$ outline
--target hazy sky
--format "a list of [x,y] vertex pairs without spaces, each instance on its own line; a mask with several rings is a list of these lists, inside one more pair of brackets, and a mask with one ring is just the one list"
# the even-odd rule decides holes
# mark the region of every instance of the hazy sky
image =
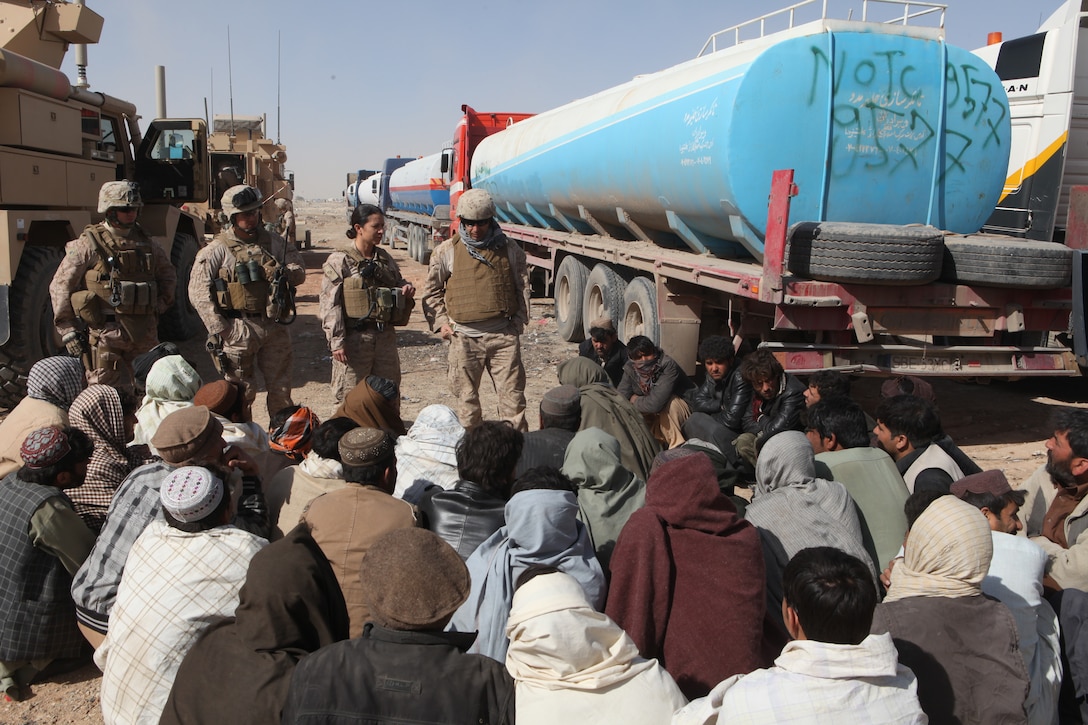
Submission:
[[[624,82],[639,74],[661,70],[694,57],[710,34],[786,5],[789,1],[631,0],[486,0],[465,5],[427,0],[378,2],[191,0],[87,0],[87,5],[105,18],[101,42],[89,48],[91,88],[135,103],[146,121],[155,116],[154,66],[166,65],[168,115],[204,117],[206,101],[211,114],[229,114],[228,25],[230,29],[234,113],[241,115],[267,114],[270,136],[277,136],[277,33],[281,38],[279,136],[288,149],[288,168],[296,174],[296,191],[307,198],[340,197],[348,170],[377,167],[385,157],[435,154],[450,140],[463,103],[482,111],[540,112]],[[984,45],[988,31],[1002,31],[1006,39],[1029,34],[1062,2],[1047,0],[1032,3],[1007,0],[948,0],[946,31],[948,42],[969,49]],[[832,0],[832,7],[860,7],[860,1]],[[76,81],[71,51],[62,68]]]

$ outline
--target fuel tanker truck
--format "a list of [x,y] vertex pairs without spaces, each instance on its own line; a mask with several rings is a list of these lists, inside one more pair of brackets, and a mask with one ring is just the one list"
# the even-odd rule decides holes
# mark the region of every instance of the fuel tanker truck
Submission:
[[[805,2],[713,35],[691,61],[501,127],[476,139],[461,133],[447,153],[469,153],[468,174],[451,176],[451,219],[460,193],[470,185],[490,192],[506,235],[524,246],[537,284],[553,291],[557,327],[567,340],[583,339],[590,320],[606,314],[617,322],[621,338],[649,335],[691,374],[699,339],[711,334],[736,334],[772,350],[788,370],[802,372],[831,368],[858,372],[976,377],[1080,374],[1070,341],[1084,335],[1070,323],[1081,301],[1080,252],[1055,242],[978,234],[1003,193],[1014,139],[1004,84],[985,59],[944,42],[944,6],[925,3],[862,3],[847,20],[828,17],[825,3]],[[880,23],[872,13],[890,5],[895,15]]]
[[83,70],[86,62],[77,57],[82,75],[75,86],[59,69],[69,44],[97,43],[104,20],[85,5],[60,1],[30,3],[23,0],[0,0],[0,174],[0,407],[10,408],[25,394],[26,374],[33,362],[62,350],[55,332],[48,286],[64,254],[64,245],[102,215],[97,213],[97,193],[104,182],[121,179],[137,180],[145,203],[138,222],[170,256],[178,271],[178,297],[174,308],[160,318],[160,336],[175,339],[187,337],[202,326],[186,297],[189,270],[203,237],[204,219],[179,207],[182,203],[208,200],[207,127],[200,119],[159,119],[142,134],[133,104],[89,89]]

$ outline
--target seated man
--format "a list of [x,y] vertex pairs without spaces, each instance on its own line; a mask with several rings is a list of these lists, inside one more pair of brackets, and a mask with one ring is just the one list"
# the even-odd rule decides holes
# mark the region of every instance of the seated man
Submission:
[[746,357],[741,364],[740,373],[748,388],[742,422],[743,433],[736,442],[737,452],[754,466],[758,450],[772,436],[785,430],[801,430],[800,415],[805,406],[804,394],[806,387],[799,379],[785,372],[781,364],[768,349],[760,348]]
[[624,399],[629,400],[647,420],[652,435],[668,449],[681,445],[685,441],[681,428],[691,411],[682,396],[692,384],[676,362],[665,354],[647,337],[641,335],[630,338],[627,347],[629,361],[625,364],[622,378],[616,390]]
[[[702,382],[685,393],[685,397],[692,411],[692,416],[684,423],[683,432],[687,438],[697,438],[713,442],[721,448],[722,442],[730,441],[743,431],[742,422],[750,391],[740,374],[736,362],[733,342],[726,337],[715,335],[706,338],[699,345],[698,356],[703,365],[704,376]],[[720,434],[726,437],[720,442],[717,428],[722,428]]]
[[515,478],[533,467],[544,466],[559,468],[563,466],[567,447],[574,438],[579,429],[581,421],[580,390],[572,385],[562,385],[547,391],[540,402],[540,429],[524,433],[524,443],[515,473]]
[[628,359],[627,348],[618,338],[612,319],[603,317],[591,321],[589,332],[589,338],[581,342],[578,349],[579,355],[594,361],[603,368],[614,386],[618,386],[623,374],[623,369]]
[[952,482],[961,479],[964,474],[953,458],[933,441],[941,434],[941,425],[936,407],[924,399],[910,395],[901,395],[882,401],[876,412],[877,425],[874,429],[878,446],[891,456],[911,493],[924,490],[934,490],[944,494],[949,493]]
[[95,536],[75,511],[63,491],[82,483],[93,448],[91,440],[79,429],[50,426],[31,431],[18,450],[22,466],[0,482],[0,582],[0,620],[6,624],[0,632],[0,689],[9,700],[22,700],[32,679],[53,660],[79,656],[86,645],[76,625],[74,605],[69,591],[71,578],[93,547]]
[[1031,680],[1029,693],[1025,706],[1029,723],[1054,723],[1057,719],[1058,695],[1061,687],[1062,675],[1058,622],[1054,611],[1043,597],[1043,579],[1047,556],[1039,546],[1016,534],[1023,528],[1018,513],[1025,498],[1025,491],[1011,489],[1003,471],[992,470],[966,476],[952,485],[952,494],[979,509],[989,522],[993,544],[993,557],[982,587],[983,593],[1000,601],[1008,607],[1016,623],[1019,639],[1019,647]]
[[847,398],[822,398],[805,411],[806,435],[816,455],[816,476],[841,482],[857,506],[862,526],[863,544],[881,570],[898,554],[907,527],[903,507],[909,493],[901,475],[889,455],[881,449],[871,447],[865,414],[860,407]]
[[810,407],[819,401],[834,398],[850,398],[851,379],[838,370],[822,370],[814,373],[808,377],[807,387],[804,393],[806,406]]
[[430,722],[510,724],[514,722],[514,684],[503,665],[487,657],[465,653],[476,634],[442,631],[457,608],[470,594],[470,581],[466,566],[454,550],[433,533],[419,529],[403,529],[389,532],[375,542],[362,563],[360,576],[370,584],[366,589],[367,606],[373,618],[360,637],[326,646],[302,659],[294,671],[282,718],[284,725],[346,722],[344,717],[361,722]]
[[850,722],[881,723],[927,723],[917,698],[917,681],[910,670],[899,664],[891,634],[869,634],[877,599],[869,569],[854,557],[830,546],[804,549],[794,556],[785,570],[785,598],[782,604],[783,615],[792,640],[784,648],[772,667],[734,676],[720,683],[706,698],[695,701],[674,716],[673,724],[742,722],[748,724],[792,722],[837,724]]
[[467,431],[456,447],[457,466],[461,479],[453,490],[445,490],[436,486],[425,491],[419,505],[422,524],[450,544],[465,561],[478,546],[505,524],[504,510],[515,478],[514,472],[523,447],[523,434],[502,421],[485,421]]
[[1047,464],[1036,471],[1022,486],[1026,493],[1023,510],[1027,535],[1047,553],[1046,584],[1050,589],[1073,589],[1088,591],[1088,484],[1088,411],[1076,409],[1063,409],[1056,414],[1052,426],[1053,434],[1047,442]]

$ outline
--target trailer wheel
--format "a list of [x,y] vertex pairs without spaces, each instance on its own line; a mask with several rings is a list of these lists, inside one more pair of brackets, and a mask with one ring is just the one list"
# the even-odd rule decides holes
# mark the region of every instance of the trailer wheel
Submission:
[[554,284],[554,305],[557,330],[561,337],[569,342],[578,342],[584,339],[583,320],[583,299],[585,294],[587,278],[589,274],[588,267],[575,256],[566,256],[561,263],[556,274]]
[[430,246],[430,230],[421,226],[419,235],[418,248],[419,262],[424,266],[429,266],[430,259],[432,250]]
[[[406,244],[408,255],[410,258],[418,262],[419,260],[418,251],[416,241],[415,228],[414,224],[407,227],[407,244]],[[391,246],[393,243],[391,240]]]
[[953,236],[946,238],[942,279],[949,281],[979,284],[1000,287],[1038,289],[1050,289],[1068,286],[1071,282],[1073,250],[1062,244],[989,235],[965,237]]
[[177,285],[174,305],[160,317],[158,331],[160,340],[183,341],[191,338],[204,329],[202,321],[189,299],[188,289],[191,271],[199,248],[197,241],[191,234],[177,233],[175,238],[171,254],[171,260],[177,271]]
[[624,296],[621,337],[625,342],[637,335],[643,335],[651,339],[656,345],[660,345],[660,327],[657,308],[656,291],[653,280],[645,277],[636,277],[627,285]]
[[628,283],[609,265],[601,263],[594,266],[589,276],[584,296],[583,311],[583,324],[585,336],[589,337],[589,330],[592,320],[607,316],[617,327],[624,311],[624,294]]
[[823,222],[801,222],[790,228],[787,249],[787,269],[794,274],[820,281],[878,283],[903,285],[928,283],[937,279],[941,271],[944,238],[940,231],[930,226],[908,226]]
[[9,341],[0,349],[0,405],[10,410],[26,395],[27,372],[33,364],[42,358],[60,354],[63,349],[53,324],[53,310],[49,293],[49,286],[64,255],[64,249],[60,247],[39,247],[29,246],[24,249],[8,298],[10,333]]

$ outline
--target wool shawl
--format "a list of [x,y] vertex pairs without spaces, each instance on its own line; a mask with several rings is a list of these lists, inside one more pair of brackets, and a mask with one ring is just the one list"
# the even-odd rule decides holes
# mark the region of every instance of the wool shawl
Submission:
[[586,525],[598,560],[606,571],[615,542],[630,515],[642,507],[645,501],[645,482],[621,466],[619,442],[612,436],[598,428],[588,428],[577,433],[568,446],[562,471],[576,484],[580,520]]
[[145,387],[146,392],[141,405],[136,414],[138,423],[135,430],[133,442],[139,444],[148,444],[164,418],[171,413],[192,405],[193,398],[202,385],[202,379],[193,367],[180,355],[170,355],[156,361],[147,375]]
[[516,493],[505,506],[506,524],[480,545],[466,562],[471,578],[471,594],[453,616],[449,630],[463,632],[480,632],[469,652],[487,655],[500,662],[505,660],[508,642],[505,631],[517,579],[528,568],[535,565],[555,567],[575,578],[582,587],[588,601],[595,607],[601,607],[605,599],[605,575],[593,552],[585,526],[577,518],[577,504],[574,492],[557,490],[533,489]]
[[422,409],[406,435],[399,437],[396,442],[397,482],[393,495],[414,504],[418,502],[424,490],[433,484],[445,490],[454,489],[459,479],[456,458],[456,446],[464,436],[465,430],[454,411],[445,405],[435,404]]
[[546,724],[560,722],[614,723],[621,725],[632,722],[668,722],[673,712],[688,702],[671,677],[655,660],[642,658],[630,637],[604,614],[597,611],[587,602],[581,586],[571,577],[561,572],[535,577],[518,589],[514,596],[507,631],[510,643],[505,665],[516,683],[517,722],[521,725]]
[[660,443],[654,439],[643,416],[632,403],[621,396],[612,385],[604,369],[587,358],[575,357],[560,364],[557,369],[559,384],[570,384],[579,388],[581,412],[580,430],[594,427],[599,428],[616,438],[621,446],[621,461],[624,467],[640,479],[647,480],[654,458],[661,449]]
[[658,659],[688,698],[705,696],[720,680],[770,664],[763,656],[761,646],[765,606],[763,554],[757,529],[737,515],[734,504],[721,492],[709,457],[696,452],[661,465],[647,481],[645,506],[631,515],[619,538],[610,562],[611,580],[606,613],[632,637],[643,657]]
[[45,401],[65,410],[69,408],[75,399],[86,387],[84,368],[80,360],[65,356],[55,356],[42,359],[32,366],[27,377],[27,396],[34,399]]
[[331,566],[305,526],[297,526],[282,539],[269,545],[252,558],[234,617],[215,625],[196,642],[181,664],[160,722],[164,725],[227,722],[237,725],[279,723],[294,667],[302,657],[332,643],[348,638],[348,616],[344,599]]
[[359,426],[390,430],[396,436],[402,436],[407,434],[403,421],[393,403],[371,387],[365,380],[361,381],[347,393],[343,401],[331,417],[348,417],[355,421]]

